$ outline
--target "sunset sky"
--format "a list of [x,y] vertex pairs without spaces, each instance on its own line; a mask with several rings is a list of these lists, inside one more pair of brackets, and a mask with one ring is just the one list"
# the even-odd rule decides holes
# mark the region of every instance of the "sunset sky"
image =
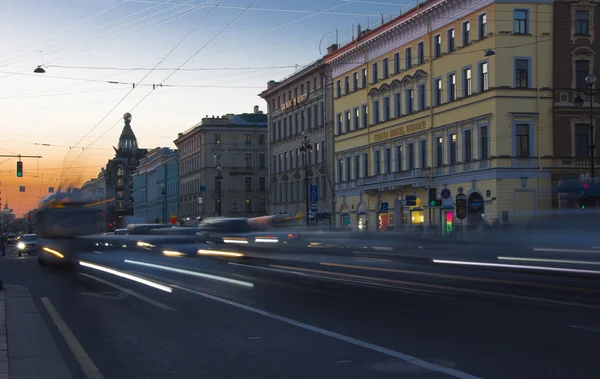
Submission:
[[[0,158],[0,176],[3,208],[7,197],[9,204],[19,215],[37,206],[39,199],[48,195],[48,188],[71,184],[77,186],[96,175],[111,157],[123,124],[122,116],[126,111],[133,114],[132,126],[141,147],[171,146],[177,134],[193,125],[206,115],[250,112],[255,104],[266,110],[266,105],[257,95],[270,79],[278,80],[292,74],[295,70],[319,58],[319,42],[324,35],[321,51],[335,41],[335,33],[326,34],[338,28],[340,44],[351,39],[353,23],[373,26],[380,21],[379,11],[387,17],[416,4],[416,0],[349,1],[345,0],[308,0],[301,2],[289,0],[124,0],[5,0],[0,3],[0,109],[0,154],[42,155],[42,159],[24,159],[24,178],[16,178],[16,158]],[[33,74],[36,65],[43,65],[46,74]],[[153,83],[171,85],[153,89]],[[17,192],[20,185],[26,186],[26,193]]]

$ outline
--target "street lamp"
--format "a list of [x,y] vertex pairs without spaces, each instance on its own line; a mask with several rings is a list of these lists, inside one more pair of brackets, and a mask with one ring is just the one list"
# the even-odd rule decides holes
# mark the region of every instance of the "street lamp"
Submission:
[[[594,127],[593,100],[596,92],[593,88],[596,81],[596,77],[593,73],[586,76],[585,81],[588,87],[588,91],[582,91],[589,96],[589,109],[590,113],[589,115],[590,119],[589,124],[589,137],[590,163],[590,175],[593,180],[595,177],[595,148]],[[584,100],[579,94],[574,101],[575,105],[579,107],[583,106]]]
[[222,215],[222,191],[221,186],[223,177],[222,174],[222,168],[220,164],[220,160],[218,155],[216,154],[215,153],[214,157],[216,164],[217,176],[214,178],[217,180],[218,202],[218,216],[221,217]]
[[312,150],[312,146],[309,140],[307,135],[303,132],[302,133],[303,140],[301,140],[301,144],[300,151],[304,152],[304,157],[305,179],[304,178],[305,186],[305,202],[306,208],[305,206],[306,216],[306,222],[307,228],[309,225],[309,181],[308,177],[309,173],[308,166],[308,153]]

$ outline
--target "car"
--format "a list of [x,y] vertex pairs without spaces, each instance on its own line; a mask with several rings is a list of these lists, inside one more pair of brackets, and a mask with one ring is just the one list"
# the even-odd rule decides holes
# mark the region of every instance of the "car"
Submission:
[[37,244],[37,234],[24,234],[18,238],[17,243],[17,248],[20,256],[23,252],[31,255],[36,254]]

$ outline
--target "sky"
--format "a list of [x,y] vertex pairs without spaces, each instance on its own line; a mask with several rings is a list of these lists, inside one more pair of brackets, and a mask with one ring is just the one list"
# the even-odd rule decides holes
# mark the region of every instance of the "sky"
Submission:
[[[195,0],[2,0],[0,4],[0,123],[0,154],[41,156],[42,158],[23,158],[24,177],[16,178],[16,158],[0,157],[0,188],[3,208],[6,203],[19,215],[37,207],[39,200],[48,195],[48,187],[78,186],[96,175],[112,156],[123,126],[122,114],[132,112],[132,125],[140,147],[149,148],[160,146],[172,147],[177,134],[196,124],[205,116],[250,112],[255,105],[266,111],[266,104],[257,94],[264,90],[269,80],[280,80],[319,58],[336,39],[342,44],[351,40],[353,25],[374,26],[381,22],[380,12],[388,21],[389,17],[416,5],[416,0]],[[39,64],[46,70],[45,74],[32,73]],[[25,192],[19,192],[19,186],[25,186]]]

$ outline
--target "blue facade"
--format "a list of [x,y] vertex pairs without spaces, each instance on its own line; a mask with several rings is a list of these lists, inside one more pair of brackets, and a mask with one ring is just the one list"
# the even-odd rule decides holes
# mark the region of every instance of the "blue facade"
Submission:
[[166,148],[157,148],[147,153],[141,161],[133,178],[134,192],[134,215],[142,218],[149,223],[165,223],[169,222],[173,216],[177,217],[179,209],[178,194],[178,166],[177,151]]

